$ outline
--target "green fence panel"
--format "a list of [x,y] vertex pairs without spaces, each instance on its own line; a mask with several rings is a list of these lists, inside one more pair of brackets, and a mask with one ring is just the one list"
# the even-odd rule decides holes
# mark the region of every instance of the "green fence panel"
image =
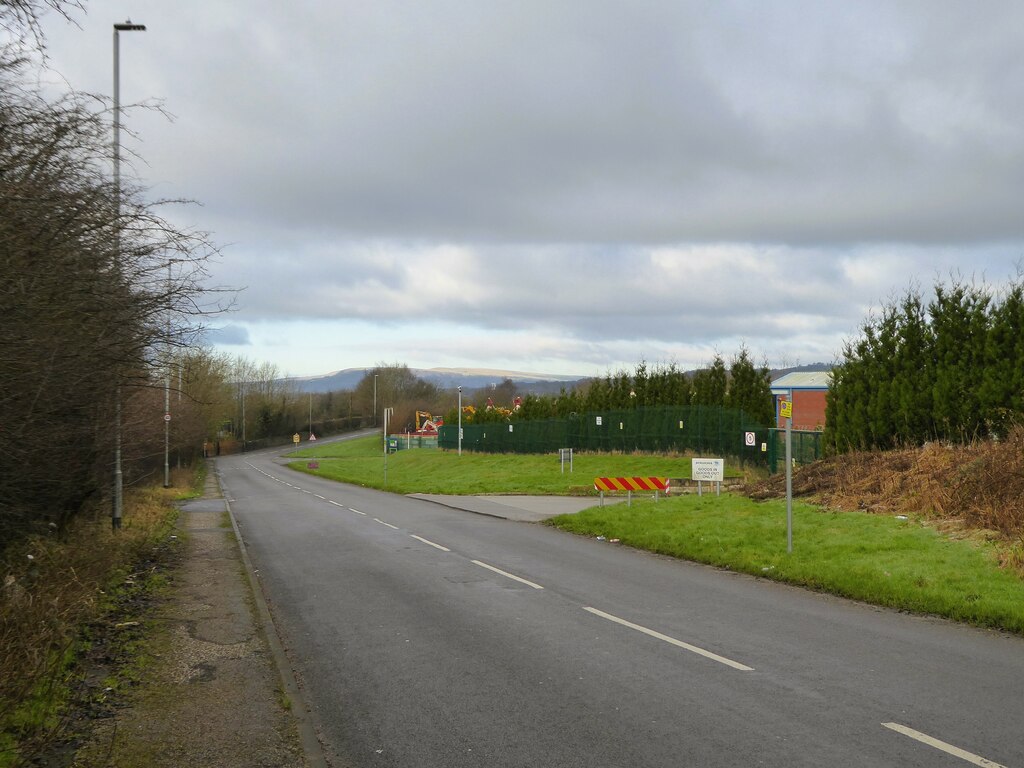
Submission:
[[[579,451],[622,452],[691,452],[699,455],[739,457],[742,464],[768,465],[770,452],[761,450],[762,445],[771,445],[771,429],[753,421],[744,412],[709,406],[659,406],[628,409],[614,409],[575,414],[566,419],[518,420],[480,424],[463,424],[462,449],[483,452],[554,453],[563,447]],[[451,450],[458,448],[458,426],[453,424],[440,427],[438,446]],[[747,433],[753,434],[753,445],[748,443]]]

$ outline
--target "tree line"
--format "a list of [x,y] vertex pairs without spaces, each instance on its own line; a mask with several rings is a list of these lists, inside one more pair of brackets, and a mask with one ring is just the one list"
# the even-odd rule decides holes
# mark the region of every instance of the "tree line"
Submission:
[[[598,377],[556,395],[524,394],[517,410],[512,403],[513,384],[510,380],[498,389],[503,397],[491,397],[492,408],[480,407],[479,401],[470,412],[463,414],[463,423],[484,423],[515,419],[522,420],[563,419],[576,414],[606,410],[624,410],[660,406],[715,406],[743,412],[752,420],[767,426],[774,423],[774,407],[771,393],[770,372],[766,365],[755,365],[746,347],[742,347],[727,364],[720,354],[716,354],[710,364],[693,372],[682,371],[675,363],[649,365],[642,360],[632,372],[624,369]],[[450,409],[447,416],[448,424],[458,417],[456,409]],[[477,401],[489,396],[485,392],[476,396]]]
[[835,367],[827,401],[825,438],[830,450],[881,449],[920,444],[933,440],[965,442],[978,438],[1002,437],[1024,412],[1024,279],[1020,275],[999,289],[985,283],[953,278],[948,284],[936,283],[931,299],[925,300],[919,288],[911,288],[864,320],[857,337],[844,343],[841,362]]
[[[122,436],[127,483],[150,472],[156,451],[148,438],[163,431],[162,387],[172,357],[186,355],[209,313],[220,308],[220,296],[203,288],[204,264],[217,250],[205,233],[174,226],[160,214],[167,201],[150,202],[128,163],[122,184],[115,185],[111,174],[110,105],[99,98],[71,92],[53,98],[41,92],[33,63],[43,46],[38,20],[41,4],[30,0],[0,1],[0,281],[0,315],[4,320],[0,344],[0,548],[14,537],[50,527],[60,530],[90,501],[109,492],[116,438]],[[50,0],[44,4],[60,13],[79,4]],[[119,410],[123,429],[115,429]]]

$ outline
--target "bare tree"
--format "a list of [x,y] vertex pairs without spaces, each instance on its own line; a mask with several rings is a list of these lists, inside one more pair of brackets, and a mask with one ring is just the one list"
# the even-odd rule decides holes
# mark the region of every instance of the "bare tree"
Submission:
[[[204,316],[220,308],[203,286],[205,262],[217,252],[204,233],[182,230],[169,224],[158,212],[167,201],[149,202],[137,182],[124,185],[119,207],[109,172],[110,147],[106,104],[93,97],[72,93],[51,101],[42,96],[25,75],[24,37],[4,44],[0,56],[0,310],[4,331],[0,340],[0,549],[10,537],[52,522],[61,528],[89,498],[105,489],[110,472],[114,394],[119,389],[156,387],[169,349],[188,347],[201,329]],[[38,35],[38,4],[27,0],[0,0],[0,21],[8,31],[22,29]],[[63,12],[77,3],[52,0],[46,4]]]

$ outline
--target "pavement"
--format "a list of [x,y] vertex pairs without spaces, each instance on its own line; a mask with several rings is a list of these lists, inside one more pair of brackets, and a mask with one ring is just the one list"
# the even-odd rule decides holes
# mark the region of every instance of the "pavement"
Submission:
[[[171,598],[159,608],[154,622],[164,628],[152,651],[153,660],[139,685],[128,692],[125,704],[111,717],[98,721],[91,738],[74,757],[74,768],[114,768],[198,766],[225,768],[324,768],[328,765],[273,623],[255,573],[219,485],[217,472],[210,466],[202,498],[181,504],[179,527],[185,540],[185,555],[179,572],[174,573]],[[474,513],[515,521],[538,522],[560,514],[574,513],[599,503],[594,498],[521,496],[464,496],[410,494],[415,498]]]
[[172,576],[171,598],[158,608],[148,652],[153,660],[146,666],[140,684],[128,690],[126,703],[113,716],[98,721],[89,742],[79,750],[73,763],[78,768],[112,768],[204,766],[223,768],[315,768],[324,764],[311,731],[304,723],[301,707],[259,590],[254,590],[246,555],[240,546],[214,471],[208,473],[203,498],[183,504],[179,524],[185,543],[185,558]]

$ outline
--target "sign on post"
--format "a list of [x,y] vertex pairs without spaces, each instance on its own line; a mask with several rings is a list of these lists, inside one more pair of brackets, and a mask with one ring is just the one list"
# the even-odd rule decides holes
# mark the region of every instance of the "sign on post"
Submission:
[[295,445],[299,443],[301,438],[300,437],[299,433],[295,433],[293,435],[292,441]]
[[717,491],[720,495],[721,483],[724,479],[724,459],[716,458],[693,458],[691,465],[691,478],[698,481],[698,495],[702,495],[702,482],[713,482],[717,484]]
[[780,414],[782,418],[788,419],[792,419],[792,402],[787,400],[780,402]]

